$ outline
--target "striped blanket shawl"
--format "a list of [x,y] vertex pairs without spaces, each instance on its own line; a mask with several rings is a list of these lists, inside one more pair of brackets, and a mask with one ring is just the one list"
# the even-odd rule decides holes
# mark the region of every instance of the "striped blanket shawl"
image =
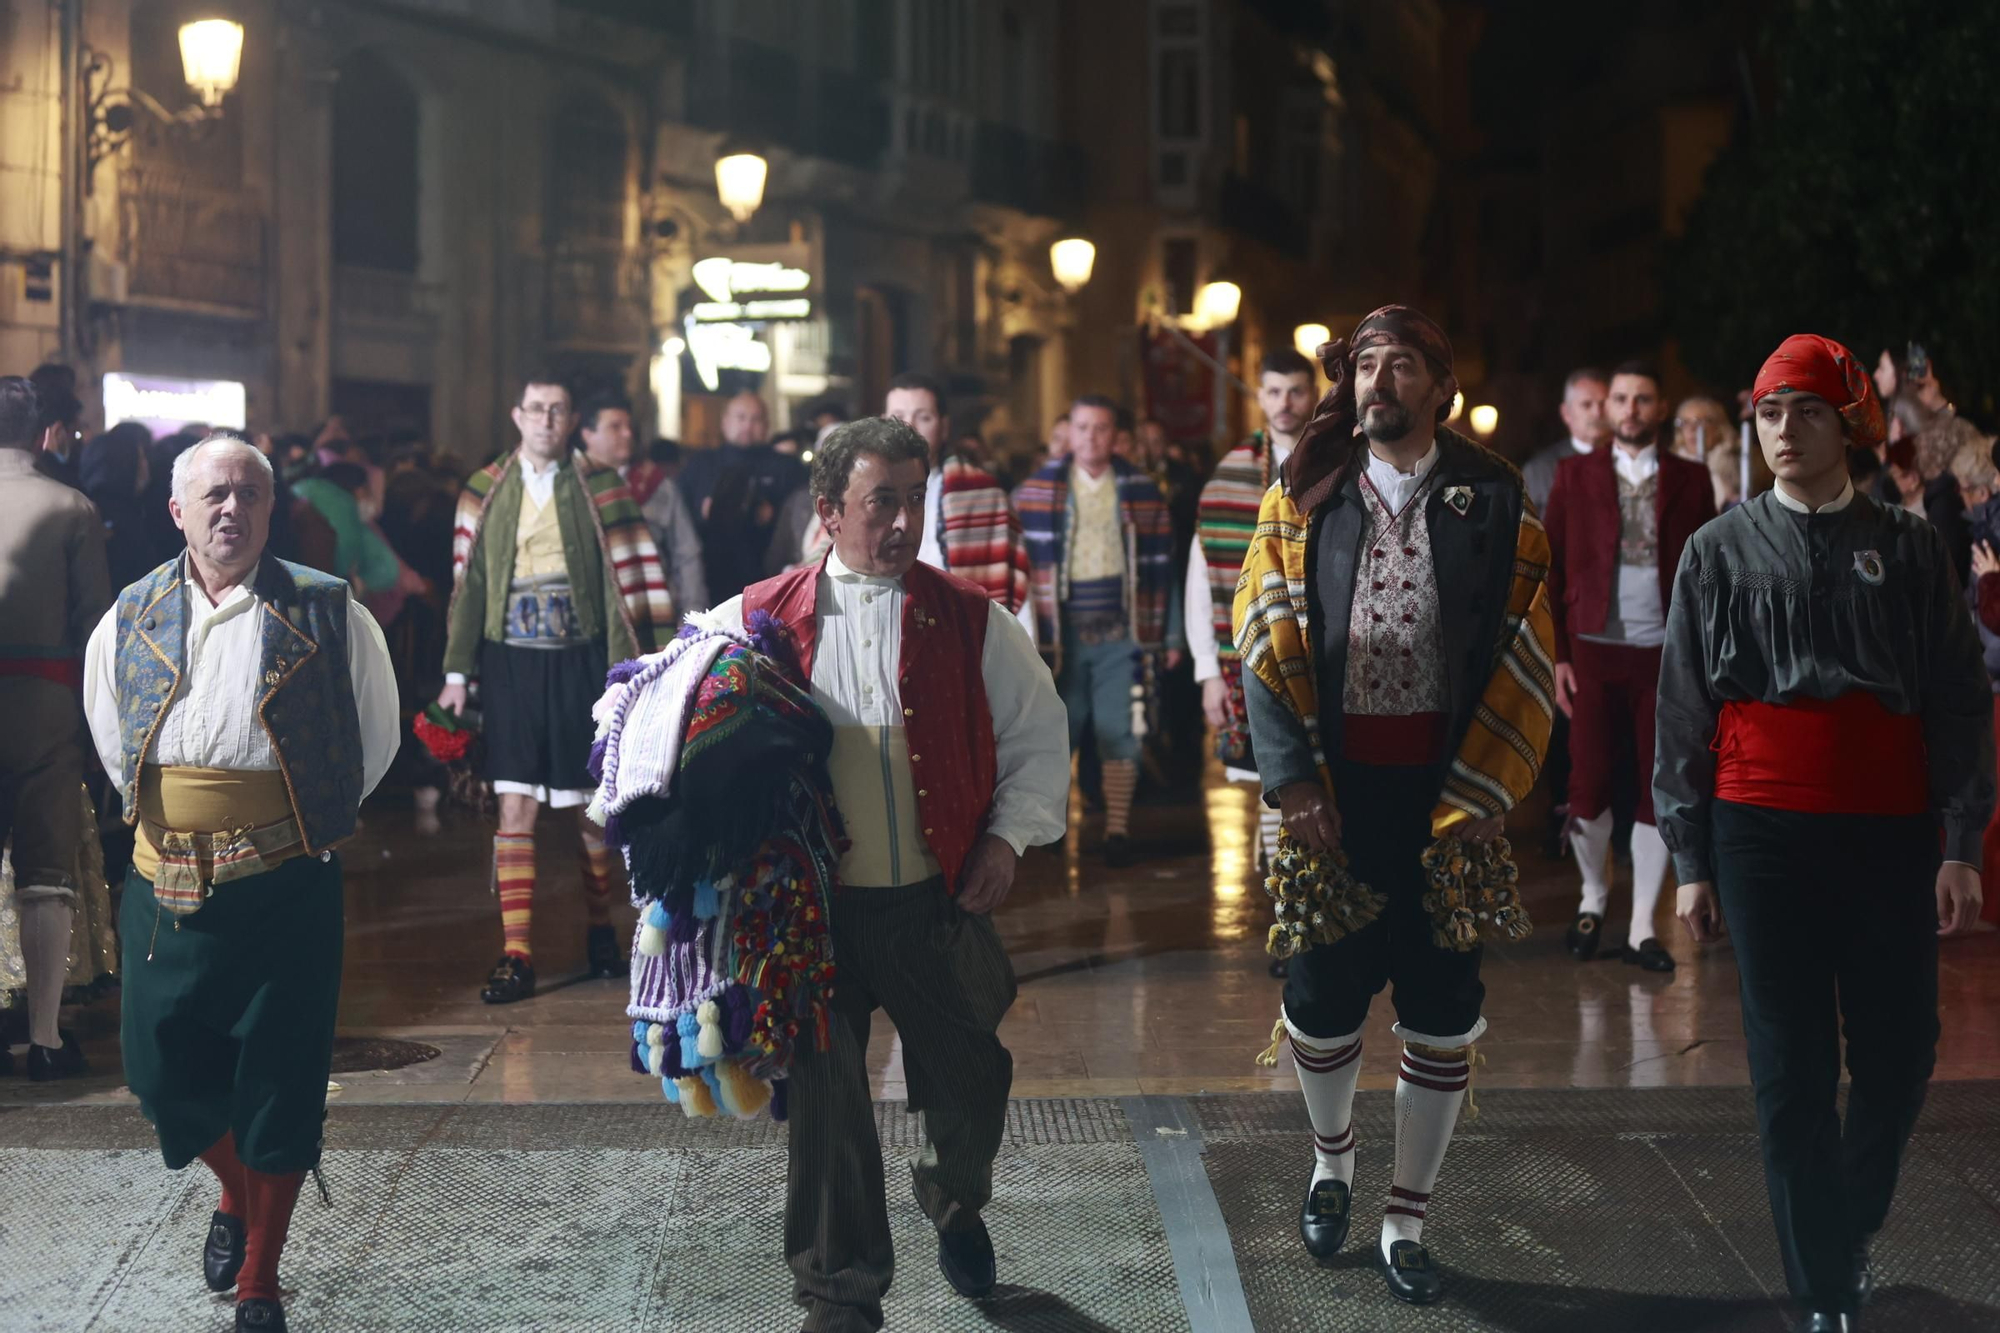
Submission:
[[[994,476],[961,457],[949,456],[942,462],[941,514],[926,515],[926,522],[935,524],[947,572],[981,586],[989,598],[1015,613],[1029,598],[1031,568],[1028,549],[1006,492]],[[801,566],[816,565],[833,545],[817,515],[808,526],[802,545]]]
[[[1122,459],[1112,459],[1125,542],[1125,600],[1132,642],[1143,651],[1156,651],[1164,647],[1172,579],[1172,530],[1169,512],[1154,481]],[[1071,459],[1047,463],[1016,490],[1013,496],[1032,566],[1032,595],[1042,652],[1060,664],[1061,609],[1070,592],[1066,556],[1072,540],[1075,513],[1069,501]]]
[[[1435,842],[1422,854],[1431,891],[1425,898],[1439,946],[1465,950],[1495,930],[1517,939],[1531,928],[1514,892],[1516,874],[1503,838],[1487,850],[1462,845],[1459,834],[1469,823],[1503,815],[1522,799],[1535,783],[1552,729],[1554,633],[1545,584],[1550,554],[1546,533],[1531,504],[1521,504],[1509,592],[1488,676],[1449,766],[1430,824]],[[1334,790],[1322,745],[1320,707],[1309,632],[1310,506],[1302,509],[1287,477],[1265,495],[1234,602],[1238,649],[1244,669],[1272,691],[1303,728],[1328,793]],[[1299,494],[1326,498],[1327,487],[1315,484]]]
[[[676,614],[658,551],[638,503],[615,470],[595,467],[583,453],[574,453],[570,461],[592,502],[590,508],[599,545],[615,576],[618,607],[639,653],[647,653],[672,636]],[[504,481],[521,486],[518,447],[468,478],[458,501],[453,537],[453,573],[455,584],[462,584],[464,571],[482,528],[489,498]]]
[[1261,504],[1273,478],[1272,453],[1269,438],[1260,430],[1224,457],[1200,494],[1196,534],[1208,572],[1217,653],[1225,686],[1228,723],[1217,734],[1218,755],[1228,764],[1249,763],[1251,752],[1233,620],[1233,602],[1247,552],[1256,530]]

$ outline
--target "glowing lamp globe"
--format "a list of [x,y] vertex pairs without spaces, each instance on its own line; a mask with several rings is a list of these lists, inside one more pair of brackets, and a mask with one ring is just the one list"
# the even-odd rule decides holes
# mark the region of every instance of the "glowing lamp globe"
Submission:
[[768,175],[768,164],[765,158],[753,152],[732,152],[718,158],[716,164],[716,178],[719,199],[739,223],[748,221],[761,204]]
[[223,19],[206,19],[183,24],[178,33],[185,79],[203,107],[212,109],[219,106],[238,81],[245,30],[241,24]]
[[1094,267],[1095,245],[1087,239],[1072,237],[1059,240],[1052,244],[1050,251],[1051,268],[1056,279],[1068,293],[1074,294],[1089,282]]

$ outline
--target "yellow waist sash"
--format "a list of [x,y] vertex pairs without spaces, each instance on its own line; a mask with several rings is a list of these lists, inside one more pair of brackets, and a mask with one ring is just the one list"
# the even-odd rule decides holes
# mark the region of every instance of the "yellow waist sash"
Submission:
[[[256,831],[281,830],[275,842],[270,835],[255,839],[264,870],[302,849],[288,790],[281,773],[275,770],[233,770],[148,764],[142,767],[138,788],[139,810],[133,856],[134,869],[158,886],[161,876],[161,842],[167,843],[171,859],[185,860],[189,849],[181,842],[198,843],[202,854],[197,857],[203,879],[236,877],[220,870],[207,853],[218,851],[235,835],[247,843]],[[186,835],[217,834],[214,838],[187,839]],[[288,838],[279,827],[290,824]]]

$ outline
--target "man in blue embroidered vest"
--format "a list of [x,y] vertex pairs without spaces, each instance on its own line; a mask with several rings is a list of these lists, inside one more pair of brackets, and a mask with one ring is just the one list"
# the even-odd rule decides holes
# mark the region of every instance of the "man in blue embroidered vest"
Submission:
[[200,1157],[223,1186],[202,1255],[210,1289],[238,1291],[236,1328],[284,1329],[277,1267],[303,1174],[318,1167],[344,940],[341,867],[332,850],[354,832],[358,806],[392,762],[400,738],[394,673],[380,628],[340,580],[264,555],[275,488],[270,463],[242,439],[216,434],[175,460],[170,508],[189,550],[124,590],[91,636],[85,658],[85,706],[96,747],[136,829],[134,857],[121,908],[124,984],[121,1040],[127,1078],[172,1170]]

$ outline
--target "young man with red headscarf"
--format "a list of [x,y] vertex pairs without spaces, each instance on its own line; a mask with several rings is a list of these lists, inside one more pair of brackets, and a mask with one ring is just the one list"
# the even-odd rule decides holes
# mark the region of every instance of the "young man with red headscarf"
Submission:
[[[1883,440],[1883,412],[1867,375],[1845,346],[1813,335],[1794,335],[1768,359],[1753,387],[1754,421],[1777,486],[1704,527],[1687,544],[1675,580],[1658,690],[1654,804],[1679,877],[1678,915],[1698,943],[1733,936],[1769,1194],[1789,1284],[1811,1331],[1846,1330],[1873,1286],[1867,1250],[1891,1203],[1903,1146],[1921,1109],[1938,1039],[1937,936],[1966,928],[1979,914],[1981,837],[1995,802],[1992,696],[1972,623],[1938,533],[1922,518],[1854,493],[1845,456]],[[1852,1081],[1844,1124],[1836,1111],[1843,1024]]]
[[1392,1296],[1415,1305],[1439,1300],[1443,1281],[1422,1240],[1428,1204],[1469,1083],[1471,1048],[1484,1031],[1481,940],[1526,935],[1503,818],[1535,783],[1554,717],[1553,633],[1545,586],[1548,542],[1518,473],[1495,454],[1442,426],[1456,389],[1450,343],[1436,322],[1406,306],[1387,306],[1364,319],[1350,337],[1320,349],[1331,386],[1264,499],[1235,596],[1234,617],[1249,724],[1265,801],[1280,808],[1283,830],[1267,889],[1278,900],[1269,951],[1290,960],[1281,1017],[1261,1063],[1276,1064],[1279,1042],[1289,1040],[1315,1138],[1314,1167],[1299,1221],[1302,1243],[1317,1260],[1338,1252],[1349,1228],[1355,1140],[1351,1117],[1364,1024],[1374,996],[1391,984],[1402,1055],[1397,1086],[1394,1166],[1376,1255]]

